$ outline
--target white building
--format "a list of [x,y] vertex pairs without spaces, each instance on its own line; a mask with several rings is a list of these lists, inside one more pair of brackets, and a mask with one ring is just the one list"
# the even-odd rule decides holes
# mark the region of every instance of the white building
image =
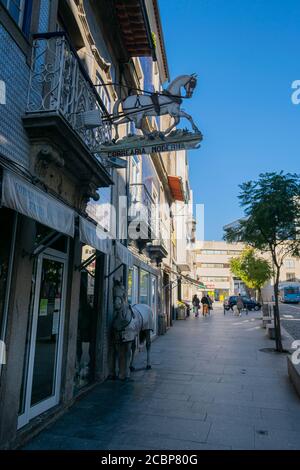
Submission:
[[[232,257],[239,256],[243,249],[243,244],[229,244],[224,241],[197,241],[194,248],[196,268],[196,278],[203,283],[206,287],[205,291],[216,301],[223,301],[226,296],[237,293],[244,294],[244,284],[239,280],[234,278],[230,270],[229,262]],[[204,290],[199,288],[197,292],[202,293]]]

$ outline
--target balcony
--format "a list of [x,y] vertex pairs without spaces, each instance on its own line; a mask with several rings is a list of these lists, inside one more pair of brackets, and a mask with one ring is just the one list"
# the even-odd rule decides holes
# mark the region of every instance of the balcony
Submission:
[[128,227],[129,237],[132,240],[136,240],[140,250],[144,249],[147,244],[156,238],[156,217],[155,213],[157,208],[154,200],[144,184],[134,183],[130,185],[129,206],[128,213],[129,229]]
[[192,253],[190,249],[185,248],[184,252],[178,253],[177,254],[178,258],[177,265],[180,270],[185,272],[189,272],[192,271],[193,265],[193,257]]
[[156,232],[157,234],[157,238],[153,240],[151,244],[147,247],[149,255],[151,259],[156,261],[157,265],[161,264],[162,259],[167,257],[169,252],[170,240],[170,228],[163,221],[159,219],[157,226]]
[[[53,143],[66,160],[63,166],[68,168],[74,175],[83,177],[90,174],[97,175],[98,181],[101,173],[101,186],[106,186],[112,183],[109,176],[103,165],[105,161],[96,152],[96,148],[103,143],[111,140],[111,122],[107,111],[94,87],[92,82],[85,68],[76,51],[71,45],[64,32],[38,34],[33,36],[32,58],[27,107],[23,122],[30,138],[36,143],[37,139]],[[96,112],[98,117],[97,127],[89,126],[87,119],[90,111]]]

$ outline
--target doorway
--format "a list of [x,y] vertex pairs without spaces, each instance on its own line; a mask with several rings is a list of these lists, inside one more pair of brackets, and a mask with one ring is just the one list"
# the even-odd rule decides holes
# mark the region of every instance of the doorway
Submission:
[[28,363],[24,393],[24,403],[22,413],[19,417],[18,428],[22,427],[35,417],[59,403],[61,376],[63,332],[65,309],[67,269],[67,254],[49,249],[38,256],[37,260],[34,283],[35,287],[32,306],[32,316]]

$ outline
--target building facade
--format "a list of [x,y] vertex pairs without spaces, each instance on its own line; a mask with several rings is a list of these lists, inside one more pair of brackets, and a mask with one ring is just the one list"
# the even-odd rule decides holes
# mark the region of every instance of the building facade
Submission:
[[216,301],[223,301],[225,297],[238,293],[244,294],[245,292],[244,286],[239,279],[235,279],[230,270],[230,259],[241,254],[243,248],[243,244],[229,244],[223,241],[196,241],[194,252],[195,253],[196,271],[196,278],[205,285],[205,289],[199,289],[200,293],[206,292]]
[[[196,266],[196,278],[205,285],[205,289],[197,288],[201,296],[205,291],[217,301],[222,301],[230,295],[236,295],[240,293],[243,295],[249,294],[249,290],[240,279],[235,277],[230,270],[230,258],[239,256],[246,245],[239,243],[232,244],[222,241],[205,241],[203,242],[197,241],[194,250]],[[294,257],[286,258],[281,269],[280,282],[300,282],[300,259]],[[273,288],[274,282],[272,278],[262,289],[262,297],[265,302],[271,302],[274,298],[274,293]],[[265,253],[261,253],[260,256],[266,259],[271,263],[271,258]]]
[[[175,207],[177,201],[187,200],[188,174],[181,175],[175,162],[182,157],[175,152],[137,156],[124,160],[124,164],[117,166],[97,152],[99,145],[111,141],[114,135],[112,116],[115,102],[128,96],[131,90],[161,91],[164,81],[170,79],[157,1],[89,0],[25,0],[17,3],[9,0],[1,0],[0,5],[0,162],[1,194],[0,217],[0,339],[6,345],[6,361],[1,366],[0,401],[0,448],[14,447],[66,408],[88,387],[108,377],[110,360],[113,286],[115,278],[127,285],[129,302],[151,304],[155,319],[154,335],[165,332],[176,316],[178,290],[173,288],[181,277],[180,265],[177,261]],[[169,118],[148,118],[148,129],[161,130],[168,128]],[[98,127],[91,126],[89,122],[91,110],[100,116]],[[122,125],[120,136],[135,132],[131,123]]]

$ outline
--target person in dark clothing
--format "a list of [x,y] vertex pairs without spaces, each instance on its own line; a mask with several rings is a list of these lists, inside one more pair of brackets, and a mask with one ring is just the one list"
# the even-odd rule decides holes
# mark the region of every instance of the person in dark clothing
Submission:
[[213,305],[212,307],[213,302],[212,298],[207,294],[207,296],[209,303],[209,309],[208,313],[210,314],[210,310],[213,310]]
[[193,309],[195,316],[196,317],[198,317],[199,313],[200,301],[196,293],[193,297],[192,301]]
[[210,306],[209,300],[206,294],[204,294],[201,300],[202,306],[202,312],[203,316],[206,316],[208,314],[209,310],[209,304]]

